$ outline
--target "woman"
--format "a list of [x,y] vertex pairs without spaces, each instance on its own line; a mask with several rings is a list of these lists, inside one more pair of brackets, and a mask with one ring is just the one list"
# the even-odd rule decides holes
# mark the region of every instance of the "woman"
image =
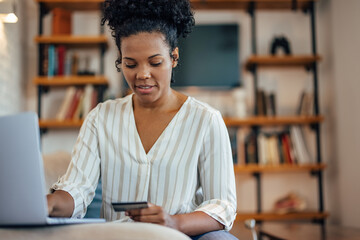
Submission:
[[[54,192],[48,196],[49,212],[51,216],[62,216],[83,217],[93,197],[100,175],[102,179],[103,199],[101,215],[108,220],[149,222],[163,225],[177,229],[196,239],[236,239],[225,230],[231,229],[236,213],[236,193],[231,151],[227,130],[219,112],[192,98],[171,89],[172,71],[177,65],[179,58],[177,39],[190,33],[195,21],[188,0],[106,0],[105,5],[103,23],[107,22],[112,32],[119,50],[119,57],[116,61],[133,93],[126,97],[99,104],[87,117],[82,127],[72,155],[72,160],[66,174],[53,186]],[[115,212],[111,205],[112,202],[132,202],[135,201],[148,201],[149,208],[124,212]]]

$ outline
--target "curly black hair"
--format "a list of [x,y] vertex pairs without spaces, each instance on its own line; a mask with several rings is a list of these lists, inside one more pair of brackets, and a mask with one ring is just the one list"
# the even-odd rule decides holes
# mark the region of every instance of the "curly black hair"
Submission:
[[142,32],[161,32],[165,37],[165,41],[169,47],[171,58],[171,53],[177,46],[177,41],[179,37],[185,37],[190,33],[195,22],[189,0],[106,0],[104,4],[102,23],[104,25],[107,21],[111,30],[120,54],[119,58],[116,61],[116,66],[119,72],[120,70],[119,66],[121,63],[121,42],[122,38]]

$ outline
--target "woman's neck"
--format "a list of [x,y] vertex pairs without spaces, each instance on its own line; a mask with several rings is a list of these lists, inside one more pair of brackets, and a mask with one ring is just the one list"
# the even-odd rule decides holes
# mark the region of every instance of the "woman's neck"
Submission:
[[133,98],[133,104],[134,110],[140,110],[150,112],[168,112],[176,110],[179,110],[182,105],[186,100],[187,96],[184,95],[171,89],[166,95],[164,95],[160,98],[154,102],[148,103],[141,102],[134,94]]

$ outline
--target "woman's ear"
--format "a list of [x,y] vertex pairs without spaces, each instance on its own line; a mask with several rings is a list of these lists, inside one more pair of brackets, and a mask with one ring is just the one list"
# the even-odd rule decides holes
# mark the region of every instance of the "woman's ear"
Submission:
[[175,68],[177,66],[179,58],[179,50],[177,46],[172,52],[171,54],[172,58],[172,67]]

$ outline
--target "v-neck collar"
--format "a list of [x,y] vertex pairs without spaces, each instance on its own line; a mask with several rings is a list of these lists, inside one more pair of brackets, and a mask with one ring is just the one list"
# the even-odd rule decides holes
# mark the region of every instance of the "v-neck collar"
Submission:
[[136,133],[135,139],[136,139],[141,147],[142,153],[147,157],[149,157],[152,153],[163,137],[163,136],[172,126],[180,114],[184,111],[185,107],[190,100],[191,96],[187,96],[187,98],[178,111],[173,117],[165,128],[156,140],[154,144],[151,146],[150,150],[146,153],[136,126],[136,123],[134,114],[133,103],[133,99],[132,99],[134,94],[132,94],[130,98],[130,115],[131,119],[130,119],[135,130],[134,132]]

